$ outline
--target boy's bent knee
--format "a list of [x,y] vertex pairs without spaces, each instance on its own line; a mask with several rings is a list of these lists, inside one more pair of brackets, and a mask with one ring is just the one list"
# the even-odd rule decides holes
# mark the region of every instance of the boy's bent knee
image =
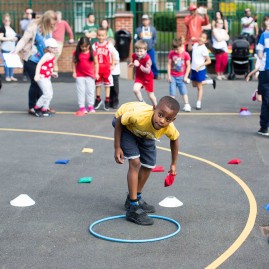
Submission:
[[134,159],[129,159],[129,165],[130,167],[135,169],[139,169],[141,165],[140,160],[140,158],[136,158]]

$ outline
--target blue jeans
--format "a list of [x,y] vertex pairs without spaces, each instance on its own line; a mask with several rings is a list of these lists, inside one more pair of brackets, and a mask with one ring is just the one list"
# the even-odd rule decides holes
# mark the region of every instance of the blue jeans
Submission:
[[267,71],[260,71],[259,76],[259,89],[258,89],[262,96],[262,100],[260,118],[260,124],[261,128],[266,129],[269,127],[269,70],[265,70]]
[[176,88],[178,88],[180,95],[184,95],[187,94],[187,90],[186,86],[184,82],[184,76],[174,77],[176,76],[171,76],[171,80],[169,88],[170,96],[176,96]]
[[[7,65],[4,66],[5,77],[8,78],[13,77],[14,73],[13,68],[9,68],[5,66]],[[10,51],[2,50],[1,49],[2,53],[10,53]]]
[[149,55],[151,59],[152,63],[151,69],[154,75],[154,78],[158,77],[158,68],[156,62],[155,54],[155,50],[153,48],[147,51],[147,52]]

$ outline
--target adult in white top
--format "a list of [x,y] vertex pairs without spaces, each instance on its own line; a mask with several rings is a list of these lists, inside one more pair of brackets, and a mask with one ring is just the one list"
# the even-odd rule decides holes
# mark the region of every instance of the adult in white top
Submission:
[[251,15],[251,11],[248,7],[246,10],[245,8],[245,17],[241,18],[241,22],[242,30],[241,34],[245,36],[246,36],[247,41],[252,45],[253,43],[254,47],[253,54],[255,53],[256,38],[259,32],[257,23],[253,17]]
[[258,33],[258,28],[257,24],[254,19],[255,18],[251,17],[251,11],[248,7],[246,10],[245,8],[245,17],[241,18],[242,32],[242,34],[245,34],[254,35]]
[[[2,43],[1,48],[1,52],[4,53],[8,53],[15,50],[15,42],[18,40],[16,32],[14,31],[10,25],[11,21],[10,15],[7,12],[3,17],[3,25],[0,29],[0,40]],[[11,81],[17,81],[17,79],[13,76],[14,72],[13,73],[13,68],[9,68],[5,66],[4,68],[5,72],[5,77],[6,81],[10,82]]]

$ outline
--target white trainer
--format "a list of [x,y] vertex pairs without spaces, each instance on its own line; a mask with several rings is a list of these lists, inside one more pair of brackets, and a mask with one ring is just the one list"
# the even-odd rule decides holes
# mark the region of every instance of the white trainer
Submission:
[[190,104],[185,104],[183,108],[184,111],[187,112],[191,112],[191,108]]
[[199,110],[201,110],[201,101],[197,101],[196,105],[196,109]]

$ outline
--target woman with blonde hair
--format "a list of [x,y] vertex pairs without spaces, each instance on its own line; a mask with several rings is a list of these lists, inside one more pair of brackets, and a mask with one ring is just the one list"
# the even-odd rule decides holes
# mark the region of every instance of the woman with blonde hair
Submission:
[[14,53],[19,53],[21,50],[23,53],[23,58],[26,71],[31,81],[29,92],[29,108],[28,113],[36,116],[35,113],[34,107],[37,101],[41,96],[42,92],[37,83],[34,79],[35,75],[36,67],[38,63],[44,54],[45,44],[45,40],[52,37],[52,33],[56,22],[56,15],[54,11],[48,9],[41,17],[37,19],[32,21],[28,26],[22,37],[18,43],[15,49]]

